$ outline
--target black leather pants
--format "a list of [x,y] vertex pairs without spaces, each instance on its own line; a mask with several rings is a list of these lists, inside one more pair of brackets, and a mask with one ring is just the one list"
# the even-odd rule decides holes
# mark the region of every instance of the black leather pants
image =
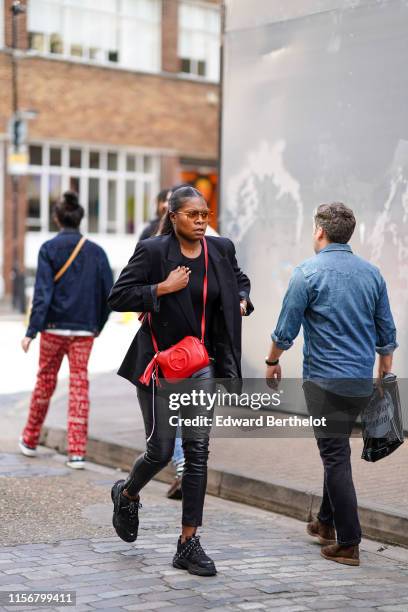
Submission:
[[[206,406],[181,406],[178,412],[169,409],[169,399],[172,393],[183,392],[187,390],[176,385],[172,388],[167,388],[165,393],[155,394],[154,401],[151,393],[138,388],[137,393],[144,420],[147,441],[145,453],[137,459],[126,481],[125,487],[131,496],[136,496],[143,487],[161,470],[168,464],[173,455],[176,431],[176,427],[169,422],[169,418],[178,414],[182,418],[188,418],[202,416],[212,419],[214,410],[207,410]],[[203,507],[207,482],[207,467],[210,424],[205,424],[187,427],[182,424],[181,428],[182,436],[182,442],[185,458],[184,470],[182,480],[182,524],[188,526],[200,526],[202,522]],[[189,381],[194,381],[194,389],[211,393],[215,391],[212,366],[208,366],[194,375]]]

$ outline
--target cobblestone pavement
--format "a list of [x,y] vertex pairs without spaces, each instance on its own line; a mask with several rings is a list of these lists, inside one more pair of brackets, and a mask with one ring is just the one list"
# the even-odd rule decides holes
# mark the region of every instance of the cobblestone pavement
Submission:
[[[139,538],[135,544],[124,543],[114,535],[111,522],[110,486],[122,473],[92,465],[82,473],[65,469],[64,458],[44,449],[38,459],[27,459],[11,452],[0,454],[0,524],[1,534],[0,565],[0,591],[21,590],[75,590],[77,595],[76,610],[237,610],[276,610],[280,612],[331,610],[350,612],[354,610],[408,611],[408,551],[365,540],[362,547],[362,565],[356,569],[325,561],[319,555],[319,548],[305,533],[304,524],[292,519],[216,498],[207,497],[202,542],[217,564],[218,576],[210,578],[200,578],[172,568],[171,561],[178,535],[181,503],[165,499],[165,486],[156,482],[150,483],[143,494]],[[23,607],[6,607],[0,610],[17,610]],[[38,610],[43,609],[36,606],[23,609]]]
[[[293,437],[294,433],[286,433],[286,437],[261,438],[253,437],[242,438],[240,434],[227,440],[216,436],[213,429],[210,446],[209,467],[219,471],[285,486],[291,489],[311,492],[320,496],[322,491],[323,477],[322,464],[314,438]],[[112,372],[91,378],[91,393],[90,436],[96,439],[140,449],[144,448],[145,430],[134,387]],[[360,506],[376,509],[407,518],[408,503],[408,476],[406,467],[408,463],[408,442],[389,457],[374,464],[361,460],[362,440],[360,435],[351,439],[353,475]],[[67,396],[62,383],[52,405],[46,424],[54,428],[66,429]],[[119,406],[112,424],[112,405]],[[23,427],[27,407],[23,406],[24,417],[17,417]]]

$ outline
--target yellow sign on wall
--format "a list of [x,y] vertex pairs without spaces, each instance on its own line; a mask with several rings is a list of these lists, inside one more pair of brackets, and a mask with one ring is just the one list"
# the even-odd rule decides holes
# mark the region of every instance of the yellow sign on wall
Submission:
[[21,150],[17,152],[14,148],[10,148],[8,155],[8,170],[9,174],[16,175],[23,175],[27,173],[29,160],[27,150]]

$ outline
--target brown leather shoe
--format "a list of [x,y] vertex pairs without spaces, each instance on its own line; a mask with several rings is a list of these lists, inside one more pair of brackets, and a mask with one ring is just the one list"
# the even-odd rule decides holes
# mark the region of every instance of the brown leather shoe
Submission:
[[360,566],[359,553],[359,545],[343,546],[338,544],[334,544],[336,545],[327,546],[321,549],[321,556],[328,560],[334,561],[338,563],[353,566]]
[[167,498],[171,499],[180,500],[182,499],[181,480],[180,478],[176,477],[173,482],[168,491],[167,492]]
[[318,519],[315,520],[307,524],[307,533],[311,536],[317,538],[320,544],[325,546],[337,543],[336,542],[335,533],[334,527],[328,525],[323,523]]

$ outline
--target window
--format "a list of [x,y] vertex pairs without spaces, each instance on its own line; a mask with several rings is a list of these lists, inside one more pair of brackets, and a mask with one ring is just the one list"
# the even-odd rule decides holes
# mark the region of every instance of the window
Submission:
[[30,165],[42,165],[42,148],[38,146],[30,146],[29,149],[29,161]]
[[126,170],[129,171],[135,171],[136,169],[136,159],[135,155],[127,155],[126,158]]
[[54,219],[54,207],[57,202],[61,196],[62,190],[62,185],[61,176],[59,175],[50,174],[48,177],[48,209],[49,207],[48,216],[48,230],[52,232],[58,231],[58,227]]
[[[119,52],[120,62],[124,67],[135,68],[146,71],[159,71],[161,67],[161,0],[122,0],[119,28],[119,33],[120,48]],[[135,67],[135,61],[138,61]]]
[[29,160],[27,192],[27,230],[31,232],[53,232],[58,230],[53,218],[54,205],[64,191],[69,189],[78,192],[81,203],[85,209],[85,216],[81,226],[85,233],[135,234],[144,222],[153,217],[155,208],[154,195],[159,191],[159,160],[155,155],[129,150],[56,144],[32,143],[29,147]]
[[108,214],[107,229],[108,233],[115,233],[117,230],[117,181],[109,179],[108,182]]
[[41,210],[40,206],[41,200],[41,176],[36,174],[28,176],[27,185],[27,227],[28,231],[41,231],[41,220],[40,216]]
[[136,202],[135,197],[135,185],[134,181],[128,180],[126,182],[126,228],[125,232],[132,235],[135,231],[135,207]]
[[56,53],[59,46],[58,41],[61,42],[60,37],[63,25],[63,15],[61,3],[54,0],[31,0],[28,4],[28,20],[29,42],[29,47],[43,53]]
[[29,0],[28,12],[29,48],[40,53],[72,58],[83,61],[123,66],[130,69],[157,72],[161,69],[161,0],[76,0]]
[[95,169],[99,168],[99,163],[100,155],[98,151],[90,151],[89,165],[90,167]]
[[50,147],[50,165],[55,166],[61,166],[61,149],[52,147],[51,149]]
[[219,81],[220,43],[220,10],[212,5],[207,7],[188,2],[181,2],[179,9],[179,33],[178,52],[181,64],[181,72],[205,78],[214,81]]
[[69,185],[68,189],[77,193],[78,195],[80,192],[80,178],[78,177],[72,176],[70,177],[69,178]]
[[80,149],[70,149],[69,154],[69,163],[70,167],[75,168],[80,168],[81,166],[81,155],[82,153]]
[[99,179],[95,178],[89,178],[88,191],[88,231],[96,233],[99,229],[99,207],[100,195],[99,197],[100,186]]
[[107,156],[108,166],[108,170],[115,171],[113,170],[117,170],[117,154],[113,152],[108,152],[108,158]]
[[144,222],[148,222],[151,217],[151,213],[150,208],[152,199],[151,188],[151,184],[149,183],[145,183],[144,190],[143,214],[143,218]]

